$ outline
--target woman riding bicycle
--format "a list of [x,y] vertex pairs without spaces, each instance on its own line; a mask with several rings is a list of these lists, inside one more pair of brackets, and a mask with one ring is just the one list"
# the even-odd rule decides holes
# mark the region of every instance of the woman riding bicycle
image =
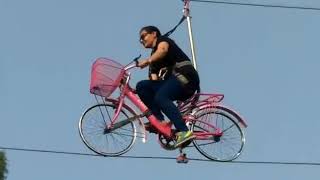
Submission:
[[182,116],[179,110],[173,101],[178,100],[182,101],[188,99],[194,94],[196,90],[199,90],[199,77],[197,72],[194,68],[189,58],[177,45],[173,40],[165,36],[162,36],[158,28],[154,26],[145,26],[140,31],[140,43],[146,48],[152,49],[151,56],[148,58],[139,62],[138,66],[142,68],[149,66],[149,80],[143,80],[137,83],[136,91],[141,99],[147,106],[151,110],[152,114],[156,116],[159,121],[164,121],[164,117],[161,111],[167,116],[174,125],[177,131],[177,142],[175,146],[177,147],[194,138],[194,136],[188,128],[182,118]]

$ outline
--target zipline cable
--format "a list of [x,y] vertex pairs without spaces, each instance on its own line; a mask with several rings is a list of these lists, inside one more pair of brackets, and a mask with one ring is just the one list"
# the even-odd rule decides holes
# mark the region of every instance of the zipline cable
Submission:
[[207,0],[191,0],[189,1],[203,3],[221,4],[233,5],[248,6],[258,7],[273,8],[279,8],[290,9],[307,10],[311,10],[320,11],[320,8],[313,7],[295,6],[281,5],[263,4],[250,3],[234,2],[221,1]]
[[[83,156],[107,157],[108,158],[116,158],[137,159],[148,159],[169,160],[176,160],[176,158],[174,157],[154,156],[123,156],[125,155],[112,157],[110,156],[103,156],[96,154],[82,153],[78,152],[74,152],[60,151],[50,150],[32,149],[22,148],[4,147],[0,146],[0,149],[4,150],[17,151],[31,152],[42,153],[62,154],[66,155]],[[320,166],[320,163],[314,162],[291,162],[271,161],[231,161],[229,162],[223,162],[226,163],[249,164],[254,164],[275,165],[295,165],[314,166]],[[192,158],[187,158],[192,161],[206,162],[219,163],[219,162],[206,159]]]

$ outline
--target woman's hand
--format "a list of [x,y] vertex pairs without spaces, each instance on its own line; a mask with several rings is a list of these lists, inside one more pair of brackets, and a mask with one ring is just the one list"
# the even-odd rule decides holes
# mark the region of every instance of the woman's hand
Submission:
[[138,67],[140,67],[142,69],[149,65],[150,63],[149,59],[144,59],[146,60],[142,60],[138,62]]
[[153,73],[151,75],[150,73],[149,79],[155,81],[159,80],[159,79],[157,75],[158,74]]

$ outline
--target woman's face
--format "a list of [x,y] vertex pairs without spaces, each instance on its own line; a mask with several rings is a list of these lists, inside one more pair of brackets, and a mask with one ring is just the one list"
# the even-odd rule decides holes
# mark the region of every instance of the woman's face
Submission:
[[153,48],[155,46],[157,37],[156,34],[156,32],[154,32],[148,33],[148,32],[144,30],[140,32],[140,43],[146,48]]

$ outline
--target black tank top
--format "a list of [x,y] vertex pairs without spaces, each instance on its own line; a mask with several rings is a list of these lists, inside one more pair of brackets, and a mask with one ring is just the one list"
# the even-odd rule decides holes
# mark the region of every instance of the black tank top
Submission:
[[169,71],[165,77],[163,78],[166,79],[172,75],[172,72],[173,68],[179,73],[185,76],[189,81],[189,83],[184,87],[189,90],[193,92],[195,89],[199,89],[199,84],[200,82],[199,77],[197,72],[192,65],[184,66],[178,69],[175,68],[175,64],[181,62],[186,61],[190,61],[190,59],[178,46],[173,40],[167,37],[164,36],[158,37],[155,48],[152,49],[151,55],[157,50],[159,43],[163,42],[167,42],[169,44],[169,48],[167,53],[165,57],[164,57],[160,60],[149,65],[149,76],[152,74],[156,74],[158,75],[160,70],[163,68],[167,68]]
[[169,38],[164,36],[159,36],[161,37],[158,37],[155,48],[152,49],[151,56],[158,48],[159,43],[163,42],[167,42],[169,44],[169,48],[167,53],[165,57],[164,57],[160,60],[151,64],[149,67],[149,75],[153,73],[158,74],[160,70],[161,69],[165,67],[169,68],[169,69],[173,67],[177,62],[188,61],[190,61],[189,57],[181,50],[173,40]]

